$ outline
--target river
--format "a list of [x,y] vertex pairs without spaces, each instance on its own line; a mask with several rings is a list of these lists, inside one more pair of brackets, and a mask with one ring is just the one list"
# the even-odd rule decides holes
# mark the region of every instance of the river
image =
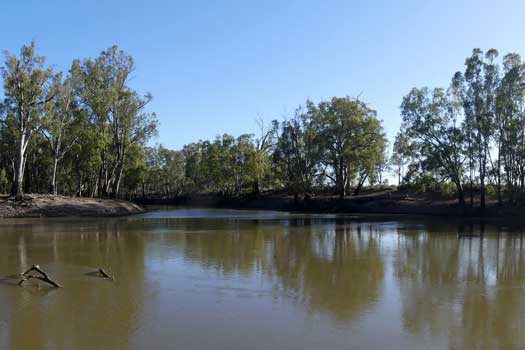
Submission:
[[[455,222],[451,220],[422,218],[389,220],[376,216],[307,215],[275,212],[165,208],[134,217],[95,219],[0,219],[0,349],[380,349],[525,349],[525,264],[522,233],[506,227]],[[18,287],[18,274],[33,264],[37,264],[63,286],[54,290],[41,281],[30,280]],[[114,276],[114,281],[101,278],[94,271],[102,268]],[[475,237],[458,239],[458,233]]]

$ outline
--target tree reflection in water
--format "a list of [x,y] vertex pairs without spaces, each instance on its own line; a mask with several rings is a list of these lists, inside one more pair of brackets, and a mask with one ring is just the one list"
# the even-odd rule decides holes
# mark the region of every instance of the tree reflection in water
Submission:
[[[525,262],[523,258],[523,236],[497,235],[491,230],[486,238],[459,239],[450,235],[445,236],[434,233],[399,230],[397,253],[394,260],[394,270],[401,290],[403,327],[410,333],[431,338],[446,337],[451,349],[523,349],[525,345],[525,335],[521,331],[525,322],[523,288],[525,276]],[[484,225],[480,227],[468,227],[469,231],[484,233]],[[458,233],[466,228],[462,225],[458,225]]]
[[303,226],[293,226],[275,241],[274,266],[274,273],[284,288],[293,291],[299,302],[304,303],[311,312],[320,312],[333,316],[338,322],[349,322],[373,306],[378,298],[379,291],[384,275],[384,263],[379,250],[379,234],[368,227],[358,224],[312,226],[310,223]]
[[318,312],[329,315],[342,322],[348,322],[367,310],[377,301],[379,291],[384,275],[384,263],[379,250],[379,233],[372,226],[353,223],[343,224],[332,221],[328,223],[309,219],[295,219],[271,224],[264,221],[248,221],[219,222],[209,219],[210,232],[201,226],[199,232],[192,231],[193,220],[179,221],[189,233],[184,235],[184,254],[186,259],[198,262],[202,267],[215,270],[227,276],[234,274],[246,277],[261,270],[275,283],[276,287],[299,303],[303,303],[310,312]]
[[[382,219],[291,215],[284,217],[229,217],[187,218],[162,217],[113,220],[26,220],[0,223],[0,300],[8,300],[0,305],[0,348],[89,348],[95,334],[105,332],[108,336],[96,339],[99,346],[110,348],[143,348],[153,341],[164,348],[179,341],[183,344],[204,345],[191,332],[201,335],[201,326],[210,340],[214,336],[228,342],[232,327],[244,329],[247,343],[265,334],[277,334],[290,341],[289,334],[304,334],[306,348],[314,338],[338,344],[381,345],[392,341],[407,348],[494,349],[525,349],[525,323],[524,300],[525,266],[522,235],[501,234],[497,227],[427,220],[386,222]],[[37,262],[65,287],[55,291],[12,285],[7,276],[22,270]],[[85,273],[107,267],[116,278],[114,282],[97,280]],[[384,328],[385,339],[374,342],[379,325]],[[255,326],[266,316],[264,333],[258,333]],[[457,239],[459,233],[477,237]],[[159,323],[177,326],[156,328]]]

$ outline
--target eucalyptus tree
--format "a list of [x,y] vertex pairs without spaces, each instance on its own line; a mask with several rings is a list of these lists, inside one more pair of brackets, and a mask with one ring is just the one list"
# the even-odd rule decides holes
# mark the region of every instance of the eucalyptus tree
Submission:
[[399,132],[396,136],[393,145],[392,154],[390,158],[390,164],[392,165],[398,180],[398,185],[401,185],[405,170],[405,168],[410,162],[414,155],[414,151],[409,139],[404,133]]
[[212,192],[216,192],[226,196],[238,196],[253,188],[253,183],[258,179],[258,151],[254,142],[252,134],[243,134],[236,138],[231,135],[226,134],[217,137],[213,142],[204,142],[202,149],[202,156],[200,168],[201,173],[204,177],[205,190]]
[[16,149],[14,159],[14,174],[10,192],[10,195],[16,197],[21,195],[23,191],[23,183],[27,152],[27,149],[31,139],[40,127],[46,103],[53,98],[52,88],[54,76],[51,68],[45,66],[45,58],[36,54],[35,42],[22,46],[19,57],[5,52],[5,62],[1,70],[4,83],[4,99],[2,106],[4,117],[3,122],[6,123],[6,119],[10,117],[17,132]]
[[112,134],[112,150],[115,156],[114,164],[111,170],[111,174],[109,182],[112,187],[111,195],[114,197],[118,195],[122,177],[127,159],[129,149],[134,145],[144,146],[151,137],[157,133],[157,121],[155,113],[149,113],[144,111],[145,106],[151,101],[152,97],[148,94],[144,98],[139,96],[135,91],[129,89],[113,104],[110,116],[110,122]]
[[[496,178],[497,190],[499,202],[501,202],[502,177],[504,177],[507,187],[510,203],[515,201],[518,190],[523,194],[525,183],[525,71],[524,64],[518,54],[512,53],[504,56],[503,61],[503,76],[497,92],[496,114],[497,146],[498,153]],[[503,167],[503,175],[501,171]]]
[[352,174],[358,177],[358,188],[360,188],[366,179],[373,176],[374,167],[384,163],[384,135],[380,122],[376,116],[376,112],[365,103],[359,100],[348,97],[340,98],[335,97],[328,101],[323,101],[317,106],[310,102],[306,105],[319,127],[320,139],[324,148],[323,161],[331,171],[326,172],[325,176],[334,182],[336,194],[343,198],[346,194],[347,186]]
[[9,193],[11,186],[13,177],[14,179],[15,160],[16,156],[14,150],[16,149],[18,134],[15,117],[13,115],[9,115],[4,119],[0,119],[0,159],[1,167],[4,169],[6,178],[9,179],[9,188],[1,192],[4,193]]
[[85,128],[85,115],[78,105],[71,78],[66,78],[63,82],[60,76],[58,76],[53,87],[53,99],[46,104],[45,113],[40,130],[47,142],[51,151],[53,160],[50,187],[50,193],[57,195],[57,172],[59,163],[67,153],[71,151],[80,138]]
[[384,170],[387,158],[386,154],[387,140],[380,121],[374,115],[361,119],[358,130],[352,140],[348,155],[349,164],[348,169],[349,176],[348,177],[347,186],[351,185],[349,180],[354,180],[355,184],[353,195],[357,196],[360,192],[366,180],[372,183],[382,183],[382,173]]
[[195,192],[202,188],[204,184],[205,179],[205,175],[202,170],[203,148],[203,143],[201,141],[188,144],[183,146],[182,152],[184,160],[184,175],[187,180],[185,184],[185,192]]
[[169,195],[173,194],[178,195],[182,194],[183,187],[185,182],[184,175],[184,160],[182,152],[168,149],[161,145],[158,146],[156,151],[160,166],[160,176],[163,180],[162,187],[164,194]]
[[96,127],[100,136],[101,166],[99,170],[98,185],[98,191],[100,195],[107,195],[116,196],[118,193],[129,147],[133,144],[141,144],[145,142],[156,132],[157,122],[155,114],[145,112],[145,108],[152,98],[149,93],[142,97],[128,85],[135,67],[133,58],[117,47],[114,46],[102,52],[96,59],[77,60],[73,63],[71,71],[75,81],[76,90],[84,107],[90,114],[91,121]]
[[271,156],[274,152],[278,136],[279,126],[279,122],[276,120],[272,120],[268,126],[263,119],[259,118],[257,122],[259,129],[259,134],[255,139],[255,152],[252,158],[250,159],[251,163],[253,179],[253,193],[257,195],[260,193],[263,181],[269,182],[269,178],[271,175]]
[[274,161],[277,167],[277,171],[285,186],[294,196],[297,200],[298,195],[302,194],[308,197],[313,189],[314,185],[320,183],[319,178],[321,174],[321,162],[323,154],[323,144],[320,136],[318,124],[312,114],[312,103],[308,101],[306,109],[299,107],[296,111],[293,117],[285,121],[281,125],[281,132],[278,139],[273,156]]
[[453,98],[443,89],[413,88],[403,99],[401,107],[401,113],[403,118],[402,131],[415,146],[423,164],[427,169],[437,173],[445,179],[449,179],[454,183],[459,204],[463,206],[465,204],[463,184],[464,169],[463,165],[465,160],[463,149],[465,137],[457,119],[459,112],[459,107]]
[[472,55],[466,59],[465,64],[466,68],[464,74],[456,73],[454,80],[454,84],[459,87],[461,97],[465,116],[465,124],[466,136],[468,137],[470,165],[477,163],[477,172],[479,177],[480,191],[480,204],[481,208],[485,208],[486,198],[486,182],[488,171],[488,167],[490,160],[490,151],[493,135],[496,111],[496,93],[499,81],[499,68],[495,60],[499,54],[496,49],[490,49],[484,55],[482,50],[475,48]]

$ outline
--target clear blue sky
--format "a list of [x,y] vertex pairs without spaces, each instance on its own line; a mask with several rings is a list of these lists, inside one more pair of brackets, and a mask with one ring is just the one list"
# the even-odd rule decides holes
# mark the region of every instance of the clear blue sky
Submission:
[[210,139],[221,133],[240,134],[257,130],[254,120],[258,114],[268,120],[289,115],[308,98],[317,101],[335,96],[358,95],[377,110],[391,140],[400,125],[399,107],[402,97],[413,86],[443,86],[448,84],[454,72],[462,68],[465,58],[475,46],[485,50],[495,46],[503,54],[512,51],[525,54],[525,0],[491,1],[484,0],[454,1],[450,0],[430,1],[415,0],[325,1],[248,1],[171,1],[149,0],[103,1],[5,0],[0,2],[0,47],[17,53],[21,45],[35,38],[40,52],[59,69],[66,70],[74,58],[94,57],[102,50],[116,43],[136,58],[137,70],[132,85],[141,92],[149,91],[155,96],[149,110],[157,112],[161,124],[159,137],[152,142],[175,148],[199,139]]

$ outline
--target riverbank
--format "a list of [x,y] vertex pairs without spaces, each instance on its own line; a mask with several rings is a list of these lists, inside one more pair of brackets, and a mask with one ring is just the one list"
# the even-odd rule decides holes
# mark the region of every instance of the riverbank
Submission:
[[33,195],[24,195],[22,199],[14,201],[5,196],[0,196],[0,218],[39,217],[74,217],[78,216],[87,217],[102,217],[121,216],[137,214],[145,212],[138,204],[120,200],[58,196],[48,195]]
[[455,198],[434,194],[422,194],[404,191],[377,191],[373,192],[366,192],[361,195],[342,199],[332,195],[317,195],[310,198],[301,198],[297,200],[292,196],[281,193],[268,193],[257,196],[248,196],[236,198],[230,198],[206,194],[202,194],[172,198],[157,198],[137,199],[135,202],[146,205],[174,205],[194,207],[241,209],[270,210],[311,213],[343,213],[352,214],[423,215],[427,216],[485,218],[492,219],[511,218],[516,221],[522,220],[520,213],[524,211],[524,207],[498,207],[496,200],[488,200],[486,208],[482,213],[479,208],[479,203],[475,202],[474,208],[460,206]]

